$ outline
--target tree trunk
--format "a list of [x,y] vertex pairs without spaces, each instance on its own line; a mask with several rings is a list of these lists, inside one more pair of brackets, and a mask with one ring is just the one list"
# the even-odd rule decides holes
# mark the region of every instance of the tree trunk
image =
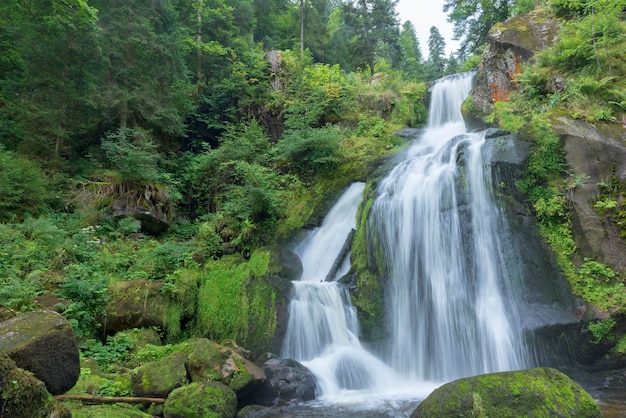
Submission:
[[304,1],[306,0],[300,0],[300,47],[301,57],[303,56],[304,48]]

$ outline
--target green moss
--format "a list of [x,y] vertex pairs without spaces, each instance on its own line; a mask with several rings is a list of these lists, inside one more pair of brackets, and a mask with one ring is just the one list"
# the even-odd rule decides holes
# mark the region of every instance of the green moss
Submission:
[[106,405],[84,406],[72,411],[72,417],[75,418],[151,418],[152,415],[143,412],[132,406],[117,404],[115,405]]
[[187,355],[183,353],[177,352],[161,360],[144,364],[135,371],[133,377],[133,390],[136,395],[141,396],[166,397],[172,390],[183,385],[187,382],[187,374],[185,364],[187,359]]
[[169,396],[165,404],[164,409],[165,414],[172,418],[222,418],[235,416],[237,404],[237,399],[235,393],[224,385],[214,382],[209,382],[204,384],[194,383],[176,390]]
[[5,417],[20,418],[28,418],[47,417],[59,408],[55,400],[48,392],[43,382],[34,377],[32,373],[17,367],[13,361],[4,353],[0,353],[0,415]]
[[384,301],[381,281],[384,276],[383,269],[383,258],[382,249],[374,237],[367,235],[367,222],[371,208],[374,203],[376,184],[368,184],[364,191],[364,200],[359,209],[357,216],[357,227],[352,248],[352,263],[356,278],[356,290],[353,294],[353,303],[357,307],[363,335],[367,340],[373,340],[381,338],[383,334],[382,326]]
[[233,340],[255,352],[267,351],[272,340],[276,326],[276,294],[263,275],[268,271],[270,255],[266,250],[254,251],[249,262],[238,256],[227,256],[207,264],[205,277],[199,291],[197,316],[193,333],[216,341]]
[[193,382],[217,381],[222,379],[221,368],[225,358],[224,354],[220,350],[220,346],[212,341],[205,339],[199,339],[195,341],[191,340],[190,346],[194,347],[189,356],[188,366],[190,375]]

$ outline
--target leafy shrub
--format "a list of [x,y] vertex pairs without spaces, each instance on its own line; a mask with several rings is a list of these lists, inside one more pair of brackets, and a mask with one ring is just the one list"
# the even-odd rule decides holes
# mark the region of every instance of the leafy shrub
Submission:
[[104,307],[108,301],[107,288],[106,280],[98,272],[83,264],[71,264],[65,270],[66,276],[64,281],[59,285],[59,295],[71,302],[67,305],[63,306],[63,310],[62,314],[68,319],[78,337],[85,337],[93,334],[96,328],[96,322],[99,316],[104,314]]
[[128,360],[134,347],[132,338],[124,334],[117,334],[114,336],[108,336],[104,345],[101,341],[93,339],[89,339],[84,342],[81,347],[81,354],[85,357],[92,357],[96,362],[101,370],[106,371],[110,365],[117,363],[122,363]]
[[342,136],[336,127],[325,127],[318,129],[305,129],[288,131],[273,150],[273,161],[281,171],[297,174],[302,179],[311,180],[317,175],[325,174],[337,167],[340,161],[340,151],[339,144]]

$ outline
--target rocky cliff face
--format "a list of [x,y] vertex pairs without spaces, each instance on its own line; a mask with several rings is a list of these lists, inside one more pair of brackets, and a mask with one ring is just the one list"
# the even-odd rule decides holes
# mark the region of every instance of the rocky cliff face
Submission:
[[488,44],[484,52],[478,68],[474,86],[465,108],[466,117],[472,122],[476,123],[493,110],[493,104],[498,101],[507,100],[512,91],[518,89],[517,76],[522,70],[522,64],[533,59],[535,53],[552,44],[558,39],[559,29],[558,21],[554,19],[550,11],[543,9],[537,9],[527,14],[518,16],[493,26],[488,35]]
[[578,249],[578,253],[583,257],[589,257],[608,265],[617,272],[626,273],[626,244],[620,235],[620,231],[610,217],[599,214],[593,206],[599,199],[600,191],[599,184],[603,182],[607,183],[610,178],[615,177],[621,182],[626,181],[626,129],[618,123],[608,123],[592,125],[586,122],[572,119],[565,116],[553,116],[552,127],[563,139],[563,145],[567,164],[581,184],[573,188],[568,197],[571,205],[570,210],[574,236]]

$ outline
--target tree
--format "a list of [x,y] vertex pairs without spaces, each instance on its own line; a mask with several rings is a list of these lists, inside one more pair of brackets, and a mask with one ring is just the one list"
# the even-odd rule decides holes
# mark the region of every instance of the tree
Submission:
[[410,21],[406,21],[402,27],[399,44],[400,46],[401,67],[404,78],[411,81],[422,81],[425,75],[422,61],[423,61],[419,43],[414,26]]
[[445,66],[445,60],[444,56],[445,50],[445,41],[436,26],[431,26],[428,41],[429,54],[428,63],[428,70],[430,78],[437,78],[442,77]]
[[478,53],[482,46],[486,41],[488,32],[495,23],[505,21],[509,16],[515,0],[445,0],[443,11],[448,13],[448,21],[454,25],[454,40],[462,40],[460,49],[464,55],[474,53]]
[[0,59],[0,102],[5,102],[0,107],[0,118],[7,123],[12,123],[10,130],[12,138],[4,138],[7,142],[12,141],[15,145],[41,155],[58,157],[66,141],[80,135],[92,125],[94,88],[96,66],[100,62],[96,40],[97,11],[82,0],[70,0],[63,2],[31,1],[7,1],[0,4],[0,43],[6,50]]
[[178,37],[176,21],[177,14],[169,2],[155,2],[144,0],[130,2],[123,0],[107,0],[99,4],[101,29],[101,47],[107,63],[104,67],[101,97],[108,116],[108,130],[145,128],[162,137],[183,135],[185,128],[185,118],[190,108],[189,86],[187,82],[187,69],[182,56],[183,49]]
[[[344,16],[346,24],[353,32],[353,36],[350,41],[353,61],[359,66],[363,64],[367,65],[371,74],[374,74],[375,59],[381,46],[389,47],[393,51],[399,51],[399,33],[397,15],[395,10],[398,0],[354,0],[344,5]],[[397,62],[397,55],[390,61]]]

